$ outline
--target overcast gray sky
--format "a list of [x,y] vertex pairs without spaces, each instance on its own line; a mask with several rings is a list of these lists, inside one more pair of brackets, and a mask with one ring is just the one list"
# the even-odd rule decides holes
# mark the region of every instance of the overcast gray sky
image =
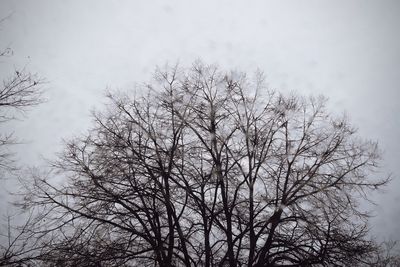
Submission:
[[[61,140],[85,132],[90,126],[90,110],[96,107],[101,109],[105,88],[129,90],[137,82],[143,82],[149,79],[156,65],[179,62],[186,67],[199,57],[208,63],[217,63],[223,68],[251,72],[259,68],[265,72],[269,86],[276,89],[316,95],[323,94],[330,98],[330,106],[333,112],[346,111],[362,137],[378,140],[383,151],[383,173],[393,173],[394,181],[386,188],[384,194],[372,196],[379,205],[373,209],[377,216],[372,221],[373,233],[382,238],[400,239],[400,106],[400,1],[162,1],[26,1],[0,0],[0,19],[10,15],[0,26],[0,49],[9,46],[14,50],[14,57],[3,59],[0,65],[1,75],[20,67],[38,73],[49,82],[45,85],[48,102],[32,110],[24,121],[13,123],[9,129],[27,142],[16,148],[20,165],[43,165],[42,157],[51,158],[62,148]],[[4,202],[0,212],[5,212],[7,206]],[[3,191],[0,201],[7,199]],[[10,191],[13,186],[8,182],[6,186]]]

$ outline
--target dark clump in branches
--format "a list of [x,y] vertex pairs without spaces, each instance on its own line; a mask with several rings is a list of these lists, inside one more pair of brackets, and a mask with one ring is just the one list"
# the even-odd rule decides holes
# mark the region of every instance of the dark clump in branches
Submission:
[[57,185],[39,174],[29,186],[29,191],[24,200],[24,208],[35,207],[38,215],[29,231],[36,236],[35,242],[39,249],[34,256],[45,266],[303,266],[354,266],[376,251],[375,243],[367,238],[366,214],[357,207],[358,200],[388,181],[373,178],[379,159],[377,145],[373,142],[361,140],[345,117],[335,117],[326,112],[325,98],[307,98],[294,95],[287,96],[269,91],[265,88],[262,75],[258,74],[252,80],[239,73],[222,73],[215,67],[198,63],[188,70],[173,68],[157,72],[153,83],[148,85],[143,97],[133,98],[126,94],[108,94],[110,102],[105,112],[94,114],[95,125],[90,134],[69,142],[65,151],[54,165],[55,170],[50,176],[60,174],[68,176],[68,180]]

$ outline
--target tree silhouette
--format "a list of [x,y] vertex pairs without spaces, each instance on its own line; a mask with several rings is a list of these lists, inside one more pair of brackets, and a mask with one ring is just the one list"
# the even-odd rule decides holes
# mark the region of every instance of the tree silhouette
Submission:
[[[16,119],[30,107],[37,105],[43,102],[41,85],[43,84],[43,79],[40,79],[37,75],[30,73],[24,69],[16,69],[9,75],[1,73],[2,81],[0,85],[0,124],[5,124],[10,121]],[[7,223],[5,227],[0,230],[0,266],[4,265],[9,266],[13,263],[17,264],[20,260],[22,255],[31,251],[27,249],[25,241],[27,237],[27,226],[29,225],[30,219],[25,223],[16,229],[11,223],[11,216],[6,216]],[[0,183],[8,175],[18,169],[15,163],[13,155],[9,146],[15,145],[17,141],[12,131],[7,129],[0,132]],[[0,51],[0,59],[7,57],[12,56],[13,52],[9,47]],[[4,19],[0,19],[0,24],[2,23]]]
[[[377,249],[374,242],[368,239],[367,216],[357,205],[360,199],[367,198],[369,192],[385,184],[388,179],[377,179],[375,174],[379,160],[378,144],[360,139],[345,117],[332,116],[326,111],[324,98],[280,94],[266,89],[261,73],[251,79],[240,73],[223,73],[214,66],[206,66],[198,62],[189,69],[169,68],[156,72],[153,82],[147,85],[142,96],[135,97],[122,93],[108,94],[109,103],[105,111],[94,113],[95,124],[88,135],[68,142],[65,151],[54,164],[54,170],[46,176],[37,174],[32,183],[27,184],[27,192],[23,204],[25,208],[36,208],[38,214],[30,229],[40,247],[37,258],[49,266],[311,266],[354,266]],[[68,178],[61,182],[59,176]]]

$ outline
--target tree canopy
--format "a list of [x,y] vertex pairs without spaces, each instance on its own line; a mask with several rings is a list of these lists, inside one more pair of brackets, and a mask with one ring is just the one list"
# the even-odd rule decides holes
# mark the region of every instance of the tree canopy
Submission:
[[[37,105],[43,102],[42,93],[42,86],[44,81],[36,75],[29,72],[23,69],[16,69],[10,74],[0,73],[0,79],[3,79],[0,85],[0,125],[7,130],[0,132],[0,182],[4,182],[4,179],[11,177],[18,168],[15,163],[15,159],[11,147],[18,142],[13,132],[3,125],[9,122],[16,119],[30,107]],[[22,255],[26,255],[25,246],[19,242],[22,234],[26,232],[27,223],[15,232],[11,224],[11,215],[6,216],[6,226],[1,225],[0,234],[0,266],[8,265],[15,260],[20,261]],[[9,47],[0,51],[0,59],[11,56],[13,52]],[[0,25],[3,20],[0,19]]]
[[[30,236],[35,236],[35,246],[38,250],[34,257],[45,266],[317,266],[348,266],[362,263],[364,258],[376,251],[375,243],[368,238],[367,214],[358,207],[359,200],[368,197],[369,192],[385,184],[388,180],[375,177],[380,154],[376,143],[360,138],[345,116],[331,115],[326,108],[326,99],[273,92],[266,87],[262,73],[257,73],[251,77],[235,72],[223,72],[216,67],[197,63],[190,68],[171,67],[157,71],[152,82],[143,86],[138,94],[116,92],[108,94],[109,102],[104,112],[94,112],[94,125],[88,134],[67,142],[65,150],[53,165],[53,171],[46,175],[37,175],[32,183],[27,183],[27,191],[22,206],[27,209],[36,209],[29,230]],[[58,177],[68,177],[60,182]]]

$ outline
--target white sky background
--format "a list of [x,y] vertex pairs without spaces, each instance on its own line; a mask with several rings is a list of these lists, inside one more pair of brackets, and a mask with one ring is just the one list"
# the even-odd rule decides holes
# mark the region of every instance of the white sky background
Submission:
[[[359,130],[361,136],[378,141],[384,153],[383,164],[385,173],[393,172],[394,181],[385,189],[384,194],[374,196],[379,206],[374,208],[377,217],[372,220],[374,234],[382,238],[400,239],[400,115],[400,1],[175,1],[24,1],[0,0],[0,18],[12,15],[0,25],[0,49],[9,46],[14,50],[14,56],[0,61],[1,76],[23,66],[31,72],[36,72],[48,82],[45,86],[48,102],[30,111],[27,118],[23,121],[10,124],[8,130],[13,130],[16,136],[28,142],[16,148],[20,165],[40,165],[44,162],[41,157],[54,158],[54,153],[62,149],[61,140],[84,133],[90,126],[90,110],[96,107],[101,108],[105,100],[103,96],[106,88],[126,90],[132,88],[136,82],[148,81],[156,65],[163,65],[168,61],[174,63],[179,60],[182,66],[189,66],[195,59],[200,58],[207,63],[217,63],[224,69],[235,69],[252,72],[259,68],[265,72],[269,86],[281,90],[290,90],[313,95],[323,94],[330,98],[330,106],[334,112],[346,111]],[[1,213],[7,209],[5,192],[0,194]],[[9,181],[6,186],[11,191],[12,185]]]

